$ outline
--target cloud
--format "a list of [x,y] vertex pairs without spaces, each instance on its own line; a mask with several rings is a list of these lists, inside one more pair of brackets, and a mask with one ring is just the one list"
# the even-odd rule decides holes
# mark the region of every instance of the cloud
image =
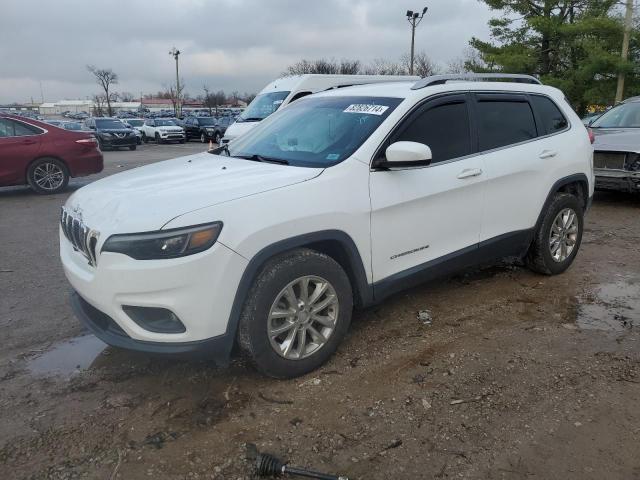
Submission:
[[[275,78],[290,64],[302,58],[356,58],[366,62],[379,58],[396,59],[409,49],[410,29],[403,12],[409,9],[418,9],[422,5],[414,0],[173,0],[112,0],[105,2],[78,0],[4,0],[0,22],[2,38],[12,40],[0,42],[0,63],[2,70],[0,81],[0,102],[40,99],[40,82],[47,102],[65,98],[84,98],[96,92],[97,88],[85,67],[88,63],[115,70],[121,78],[117,90],[135,93],[157,91],[174,80],[175,64],[168,52],[174,45],[181,50],[180,62],[181,72],[190,93],[199,94],[204,83],[213,89],[256,91]],[[442,65],[461,54],[472,36],[488,36],[489,8],[476,0],[430,0],[428,13],[416,33],[416,49],[423,50]]]

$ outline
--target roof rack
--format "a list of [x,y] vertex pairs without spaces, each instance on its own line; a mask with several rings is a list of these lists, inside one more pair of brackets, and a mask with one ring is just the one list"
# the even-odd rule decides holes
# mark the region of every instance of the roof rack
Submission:
[[445,84],[449,81],[496,81],[505,80],[516,83],[541,84],[540,80],[530,75],[520,74],[494,73],[468,73],[464,74],[449,74],[428,76],[416,82],[411,88],[413,90],[424,88],[429,86]]

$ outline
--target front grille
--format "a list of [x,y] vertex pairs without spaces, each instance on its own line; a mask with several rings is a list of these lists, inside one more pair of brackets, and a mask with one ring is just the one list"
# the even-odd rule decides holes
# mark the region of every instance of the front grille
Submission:
[[594,168],[616,169],[623,170],[625,163],[626,153],[622,152],[594,152]]
[[81,218],[75,217],[62,206],[61,212],[60,223],[63,233],[76,250],[83,254],[92,266],[96,266],[97,262],[96,251],[97,242],[99,234],[85,225]]

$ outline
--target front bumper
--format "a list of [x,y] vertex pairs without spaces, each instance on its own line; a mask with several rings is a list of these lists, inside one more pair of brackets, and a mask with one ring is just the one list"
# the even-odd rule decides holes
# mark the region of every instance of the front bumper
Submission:
[[596,180],[595,185],[596,189],[611,190],[634,193],[635,192],[640,192],[640,172],[634,172],[625,170],[605,169],[594,169]]
[[126,147],[138,144],[137,143],[137,140],[135,135],[120,138],[111,136],[113,137],[100,136],[100,143],[105,147]]
[[[99,338],[111,345],[138,350],[173,353],[197,350],[200,344],[211,342],[222,345],[226,336],[233,337],[234,333],[227,329],[236,290],[248,261],[218,242],[207,251],[185,257],[162,260],[135,260],[125,255],[108,252],[98,254],[97,267],[91,266],[83,255],[75,249],[60,231],[60,254],[65,274],[77,294],[82,300],[74,300],[74,309],[79,317]],[[186,331],[177,333],[160,333],[147,330],[133,320],[124,310],[124,306],[151,307],[161,308],[172,311],[184,325]]]
[[170,141],[175,140],[179,141],[185,139],[185,134],[182,132],[161,132],[160,135],[161,139]]
[[234,339],[231,334],[225,334],[215,337],[198,341],[186,342],[156,342],[136,340],[128,336],[112,318],[94,307],[74,291],[70,297],[71,306],[76,316],[86,328],[101,340],[111,346],[150,353],[169,354],[203,353],[223,361],[227,360],[233,347]]

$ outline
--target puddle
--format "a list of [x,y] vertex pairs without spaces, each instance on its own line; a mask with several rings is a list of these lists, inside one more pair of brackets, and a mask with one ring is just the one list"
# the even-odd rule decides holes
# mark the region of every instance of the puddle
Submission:
[[640,280],[625,278],[613,283],[603,284],[597,287],[591,295],[581,299],[578,309],[577,325],[583,329],[590,329],[614,331],[619,332],[640,326]]
[[95,360],[108,346],[93,335],[84,335],[59,344],[50,350],[31,360],[28,366],[31,373],[38,375],[48,375],[71,376],[90,367]]

